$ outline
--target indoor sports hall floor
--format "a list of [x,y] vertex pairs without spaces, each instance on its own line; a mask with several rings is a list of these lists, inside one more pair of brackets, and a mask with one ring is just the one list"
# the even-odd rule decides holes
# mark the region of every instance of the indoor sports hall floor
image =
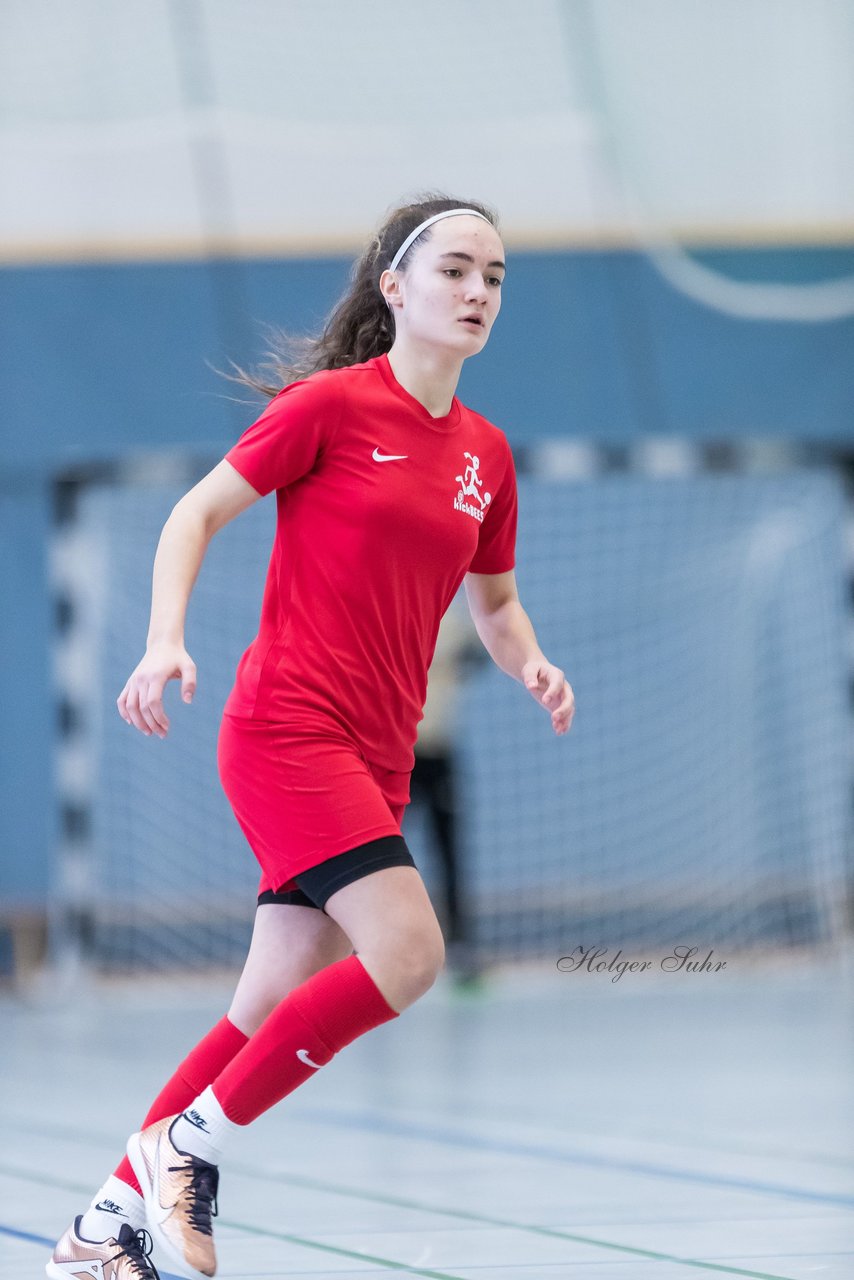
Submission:
[[[495,978],[478,991],[459,990],[446,976],[414,1008],[347,1048],[327,1068],[239,1137],[223,1167],[216,1232],[222,1277],[431,1277],[452,1280],[696,1280],[705,1275],[841,1280],[854,1278],[853,986],[840,962],[791,961],[753,966],[731,956],[727,971],[713,975],[625,975],[616,985],[599,975],[560,973],[552,964]],[[229,988],[216,980],[182,985],[154,981],[104,987],[91,984],[75,999],[61,993],[0,997],[0,1279],[39,1277],[54,1240],[114,1166],[128,1132],[179,1058],[222,1012]]]

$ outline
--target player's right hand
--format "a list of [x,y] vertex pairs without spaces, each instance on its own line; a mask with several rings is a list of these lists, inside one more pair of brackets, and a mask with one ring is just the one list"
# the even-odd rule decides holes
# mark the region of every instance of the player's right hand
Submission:
[[128,680],[117,700],[118,711],[124,720],[135,727],[146,736],[156,735],[165,738],[169,728],[169,719],[163,707],[163,692],[168,681],[173,678],[181,680],[182,698],[187,703],[191,702],[196,686],[196,666],[182,645],[170,642],[158,642],[149,646],[143,658]]

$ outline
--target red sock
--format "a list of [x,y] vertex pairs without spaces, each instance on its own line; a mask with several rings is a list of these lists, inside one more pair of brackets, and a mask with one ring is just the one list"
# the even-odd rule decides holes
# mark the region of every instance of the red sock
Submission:
[[[227,1017],[223,1017],[191,1051],[161,1091],[151,1106],[143,1122],[143,1128],[167,1116],[181,1112],[212,1082],[239,1051],[246,1045],[248,1038],[231,1023]],[[141,1194],[141,1189],[129,1161],[125,1155],[114,1175]]]
[[228,1119],[245,1126],[304,1082],[317,1068],[329,1062],[336,1052],[369,1030],[398,1016],[383,996],[356,954],[323,969],[291,992],[273,1011],[246,1045],[213,1080],[213,1091]]

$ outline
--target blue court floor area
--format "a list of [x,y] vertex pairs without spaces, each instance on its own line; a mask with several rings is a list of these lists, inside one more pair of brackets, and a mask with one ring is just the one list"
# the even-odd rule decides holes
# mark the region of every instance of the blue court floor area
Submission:
[[[626,974],[616,983],[599,973],[561,973],[553,962],[493,976],[477,988],[458,987],[447,973],[417,1005],[345,1049],[330,1065],[238,1137],[222,1167],[216,1236],[222,1277],[385,1278],[419,1276],[448,1280],[683,1280],[735,1276],[782,1280],[850,1280],[854,1275],[854,1012],[850,969],[844,961],[789,957],[756,963],[732,955],[722,973]],[[0,1279],[39,1277],[54,1241],[108,1175],[166,1075],[227,1007],[230,980],[158,981],[51,985],[49,989],[0,999],[0,1127]]]

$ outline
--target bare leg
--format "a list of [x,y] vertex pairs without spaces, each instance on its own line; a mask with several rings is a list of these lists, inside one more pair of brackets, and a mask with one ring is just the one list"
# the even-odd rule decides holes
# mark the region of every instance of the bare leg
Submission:
[[251,1036],[271,1012],[289,992],[320,970],[352,953],[353,946],[340,926],[321,910],[300,905],[268,903],[258,906],[250,949],[227,1016],[232,1023],[247,1036]]
[[419,872],[412,866],[382,868],[340,889],[328,899],[325,910],[347,936],[360,960],[389,1005],[399,1013],[414,1002],[432,986],[444,962],[444,944],[439,923]]

